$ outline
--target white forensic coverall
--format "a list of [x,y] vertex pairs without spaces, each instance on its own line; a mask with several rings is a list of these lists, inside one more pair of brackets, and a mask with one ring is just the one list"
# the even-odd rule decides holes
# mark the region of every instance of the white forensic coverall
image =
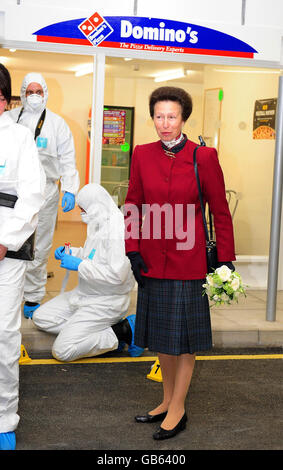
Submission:
[[[44,202],[45,175],[39,161],[38,154],[31,132],[27,129],[13,122],[8,113],[4,112],[0,117],[0,192],[18,196],[14,209],[0,205],[0,244],[6,246],[8,250],[17,251],[35,230],[38,219],[38,213]],[[19,417],[17,413],[18,405],[19,373],[19,362],[21,347],[21,335],[20,331],[21,319],[21,304],[23,296],[25,267],[28,261],[5,258],[0,263],[0,399],[0,433],[4,433],[14,431],[18,425]]]
[[[46,188],[45,197],[46,201],[39,214],[39,220],[36,233],[35,248],[35,257],[34,261],[29,263],[26,273],[24,296],[25,301],[40,303],[44,296],[46,291],[45,287],[47,279],[47,264],[52,244],[57,215],[59,198],[58,180],[60,180],[62,192],[69,192],[76,195],[78,191],[80,182],[75,160],[75,151],[73,139],[70,129],[63,118],[46,108],[46,116],[37,142],[37,146],[40,159],[46,175]],[[37,124],[43,111],[46,107],[46,103],[48,98],[48,91],[46,83],[41,74],[35,73],[29,73],[24,78],[21,89],[21,99],[24,110],[18,122],[18,119],[22,108],[20,107],[11,110],[9,113],[13,120],[29,128],[34,135]],[[29,106],[26,96],[26,90],[29,84],[33,83],[38,83],[42,86],[44,93],[43,102],[40,108],[35,111]]]
[[34,313],[33,322],[39,329],[58,335],[53,345],[52,354],[59,361],[70,361],[85,357],[91,357],[118,348],[118,340],[111,327],[125,317],[130,303],[130,293],[135,283],[132,273],[130,263],[125,254],[124,237],[124,222],[123,215],[105,189],[97,184],[88,184],[81,189],[77,198],[77,204],[87,212],[81,216],[87,224],[87,238],[83,248],[71,248],[73,256],[79,257],[83,260],[78,267],[78,286],[73,290],[63,293],[39,307]]

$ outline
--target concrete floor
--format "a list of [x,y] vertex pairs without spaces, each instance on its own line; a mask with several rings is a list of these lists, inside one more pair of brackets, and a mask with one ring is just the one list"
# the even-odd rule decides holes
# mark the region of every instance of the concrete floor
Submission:
[[[188,451],[203,450],[283,450],[282,430],[283,420],[282,379],[282,359],[273,359],[269,351],[266,359],[239,359],[197,360],[186,404],[188,422],[185,430],[172,439],[164,441],[154,441],[152,435],[161,423],[141,424],[135,422],[134,416],[149,411],[162,400],[162,384],[148,379],[147,375],[150,368],[150,362],[113,362],[93,363],[24,365],[20,366],[20,396],[19,409],[20,421],[16,433],[18,450],[96,450],[91,454],[93,467],[98,455],[116,456],[127,455],[129,451],[143,450],[143,454],[174,454],[180,451],[187,456],[187,464],[191,463],[194,456]],[[224,462],[221,455],[210,455],[209,458],[216,458],[215,463]],[[205,455],[198,455],[196,466]],[[229,455],[228,467],[235,458]],[[252,455],[253,463],[257,465],[256,455]],[[248,462],[245,454],[243,464]],[[269,465],[275,460],[270,457]],[[131,468],[140,468],[132,464]],[[114,468],[126,468],[118,465]]]

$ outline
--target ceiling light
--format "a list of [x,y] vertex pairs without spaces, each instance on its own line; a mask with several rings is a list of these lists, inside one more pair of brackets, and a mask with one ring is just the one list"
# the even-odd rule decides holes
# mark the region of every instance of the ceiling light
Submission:
[[157,75],[155,75],[154,81],[156,82],[160,82],[175,79],[182,78],[185,76],[184,72],[183,68],[179,69],[170,70],[160,73]]
[[219,72],[225,72],[242,73],[250,73],[267,74],[279,74],[282,72],[279,70],[241,70],[233,69],[235,70],[223,69],[213,69],[214,71]]
[[9,49],[10,52],[16,52],[16,49],[14,48]]
[[93,73],[93,64],[91,63],[89,64],[85,64],[77,67],[76,71],[75,72],[75,76],[77,77]]
[[125,61],[131,61],[133,59],[131,58],[124,58]]

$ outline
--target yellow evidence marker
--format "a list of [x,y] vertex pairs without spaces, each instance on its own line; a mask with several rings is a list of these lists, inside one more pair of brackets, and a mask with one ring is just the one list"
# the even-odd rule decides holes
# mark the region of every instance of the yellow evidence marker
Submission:
[[162,377],[160,364],[158,360],[156,360],[152,367],[150,372],[147,376],[147,378],[158,382],[162,382]]
[[31,360],[24,346],[24,345],[21,344],[21,355],[19,360],[19,364],[22,364],[31,362]]

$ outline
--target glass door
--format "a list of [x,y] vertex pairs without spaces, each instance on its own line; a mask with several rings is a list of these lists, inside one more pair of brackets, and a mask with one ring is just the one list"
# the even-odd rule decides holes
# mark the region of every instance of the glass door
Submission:
[[120,207],[124,202],[127,191],[133,143],[134,107],[112,106],[104,106],[103,120],[102,155],[101,180],[101,185],[113,196],[117,198],[117,203]]

